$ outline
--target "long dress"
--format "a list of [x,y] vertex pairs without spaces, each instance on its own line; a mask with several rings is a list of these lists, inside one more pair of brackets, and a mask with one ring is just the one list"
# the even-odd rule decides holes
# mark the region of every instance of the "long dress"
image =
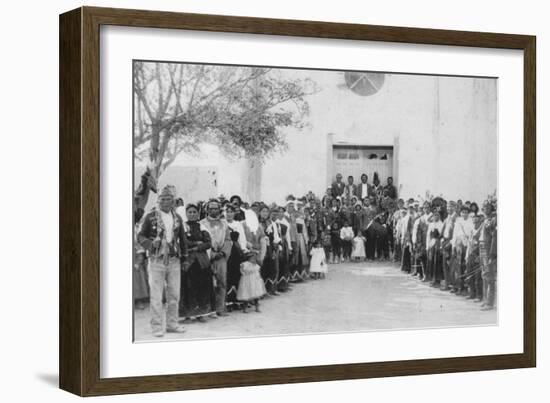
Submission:
[[274,223],[270,220],[267,220],[260,223],[260,228],[262,228],[268,240],[265,257],[261,266],[261,276],[264,281],[265,287],[268,293],[272,293],[276,292],[278,272],[278,257],[276,254],[278,245],[275,244],[275,233],[272,224]]
[[187,258],[189,267],[182,272],[181,280],[180,299],[180,317],[195,317],[209,314],[214,311],[212,302],[214,298],[213,281],[213,276],[207,251],[211,245],[211,240],[208,231],[197,221],[192,222],[188,221],[184,226],[185,234],[190,251]]
[[427,266],[428,279],[430,279],[432,284],[439,284],[443,277],[443,273],[442,256],[440,248],[440,242],[442,234],[442,222],[434,222],[430,224],[428,231],[428,246],[427,257],[428,261]]
[[289,247],[290,247],[288,233],[288,226],[285,222],[279,221],[277,223],[279,227],[281,238],[281,251],[279,254],[279,270],[278,287],[278,291],[287,291],[290,280],[290,270],[289,263],[290,254]]
[[235,304],[237,301],[237,291],[240,278],[241,277],[240,266],[243,259],[243,254],[239,242],[240,233],[233,230],[231,225],[229,225],[232,244],[231,252],[227,261],[227,275],[226,279],[227,283],[227,291],[226,304],[231,305]]
[[307,250],[307,230],[305,227],[305,223],[303,219],[299,217],[294,219],[295,231],[295,245],[293,245],[293,250],[291,272],[291,281],[299,281],[304,280],[308,277],[309,261]]
[[145,302],[149,297],[149,291],[147,267],[147,260],[145,251],[141,245],[137,241],[137,237],[136,237],[138,230],[136,225],[134,228],[134,259],[133,282],[133,297],[135,302]]

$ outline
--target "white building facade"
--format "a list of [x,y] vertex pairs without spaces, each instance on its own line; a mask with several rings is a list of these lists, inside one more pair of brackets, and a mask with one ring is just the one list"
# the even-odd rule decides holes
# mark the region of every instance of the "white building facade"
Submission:
[[[346,86],[343,73],[330,71],[304,71],[288,70],[288,74],[308,76],[316,82],[320,90],[307,98],[310,108],[306,127],[300,130],[290,129],[285,131],[289,151],[272,155],[262,164],[255,161],[232,161],[221,154],[214,146],[205,145],[200,156],[181,155],[160,178],[161,187],[164,183],[175,184],[181,197],[187,202],[193,202],[222,194],[227,197],[238,193],[247,201],[260,200],[281,203],[288,194],[299,196],[311,190],[320,195],[333,180],[337,173],[354,176],[355,182],[360,182],[360,173],[367,173],[370,182],[375,171],[384,184],[387,176],[393,176],[400,198],[422,197],[428,192],[448,198],[481,202],[496,190],[498,153],[497,100],[498,80],[493,78],[452,77],[397,74],[384,74],[383,82],[371,96],[361,96]],[[136,166],[136,178],[141,170]]]

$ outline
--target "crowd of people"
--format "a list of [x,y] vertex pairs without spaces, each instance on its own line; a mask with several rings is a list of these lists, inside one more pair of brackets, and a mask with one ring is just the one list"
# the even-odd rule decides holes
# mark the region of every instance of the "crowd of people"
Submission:
[[[300,197],[288,195],[282,205],[243,201],[238,195],[185,204],[177,195],[174,186],[166,186],[158,194],[158,205],[146,214],[141,208],[135,211],[134,297],[138,310],[150,306],[152,331],[154,336],[161,337],[167,332],[185,332],[181,323],[205,322],[237,311],[246,313],[252,307],[260,313],[260,301],[291,291],[295,283],[325,279],[328,265],[379,260],[393,261],[404,271],[433,286],[479,301],[483,310],[495,309],[497,240],[496,198],[490,197],[482,204],[482,212],[475,202],[447,201],[440,197],[428,197],[424,200],[399,199],[391,176],[383,186],[375,173],[372,185],[364,173],[358,185],[350,175],[345,184],[340,173],[320,198],[311,191]],[[162,304],[166,304],[165,318]]]

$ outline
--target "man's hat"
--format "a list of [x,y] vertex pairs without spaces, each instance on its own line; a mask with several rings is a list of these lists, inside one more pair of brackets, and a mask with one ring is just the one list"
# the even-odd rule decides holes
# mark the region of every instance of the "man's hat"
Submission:
[[160,198],[163,197],[170,197],[175,198],[176,194],[176,187],[172,185],[167,185],[163,187],[158,197]]

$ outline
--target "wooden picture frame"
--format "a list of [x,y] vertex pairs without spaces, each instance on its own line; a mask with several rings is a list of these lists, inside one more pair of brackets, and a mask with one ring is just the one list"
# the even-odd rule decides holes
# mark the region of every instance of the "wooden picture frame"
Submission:
[[[82,7],[60,15],[60,295],[60,388],[82,396],[165,391],[335,380],[532,367],[536,365],[536,142],[536,64],[536,41],[534,36],[320,22],[287,20],[87,7]],[[118,378],[100,378],[99,239],[100,172],[99,121],[100,29],[102,25],[141,27],[310,37],[522,50],[524,54],[524,148],[523,152],[524,164],[524,296],[523,353],[497,355],[317,366]]]

